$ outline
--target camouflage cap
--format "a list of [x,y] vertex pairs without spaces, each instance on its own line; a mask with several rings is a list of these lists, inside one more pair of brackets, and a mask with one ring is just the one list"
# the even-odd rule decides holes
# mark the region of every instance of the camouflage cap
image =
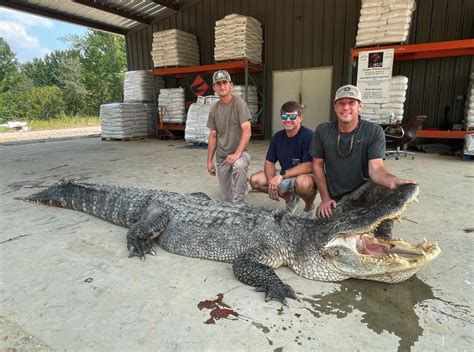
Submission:
[[215,84],[218,82],[222,81],[226,81],[231,82],[231,78],[229,73],[225,70],[220,70],[213,73],[213,84]]

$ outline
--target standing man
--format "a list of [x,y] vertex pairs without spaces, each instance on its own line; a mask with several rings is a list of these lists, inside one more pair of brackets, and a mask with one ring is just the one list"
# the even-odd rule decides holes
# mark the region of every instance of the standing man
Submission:
[[215,93],[219,95],[220,99],[210,110],[207,126],[210,130],[208,142],[208,147],[207,168],[210,175],[216,176],[216,168],[213,162],[214,154],[216,154],[217,173],[221,192],[224,201],[235,202],[242,202],[248,192],[248,184],[247,173],[250,162],[250,157],[246,150],[251,136],[250,113],[245,101],[239,97],[231,95],[231,90],[233,86],[229,73],[224,70],[220,70],[213,73],[213,88]]
[[[293,101],[288,101],[281,108],[280,113],[283,129],[279,131],[272,137],[264,165],[264,170],[253,174],[250,179],[250,183],[253,189],[267,193],[271,199],[278,201],[281,196],[286,202],[286,210],[292,213],[296,210],[300,196],[304,201],[306,205],[300,217],[309,218],[314,218],[314,201],[317,191],[315,182],[312,173],[312,160],[309,151],[310,146],[313,136],[313,132],[301,124],[303,120],[302,108],[300,104]],[[282,170],[276,170],[275,164],[278,161]]]
[[[343,196],[353,191],[370,179],[375,183],[393,190],[403,184],[416,184],[414,180],[401,179],[389,173],[384,164],[383,160],[385,156],[385,137],[381,126],[361,119],[359,115],[361,108],[361,94],[358,88],[352,85],[344,85],[337,90],[334,101],[334,107],[337,117],[337,121],[320,124],[316,129],[312,143],[310,152],[313,157],[313,171],[322,201],[316,211],[316,215],[328,218],[333,216],[332,210]],[[384,221],[375,232],[376,237],[390,238],[393,221]]]

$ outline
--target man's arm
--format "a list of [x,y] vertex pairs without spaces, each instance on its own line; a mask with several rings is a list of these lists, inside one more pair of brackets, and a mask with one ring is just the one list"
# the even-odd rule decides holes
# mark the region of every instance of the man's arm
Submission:
[[213,162],[214,155],[216,151],[217,145],[217,131],[214,129],[210,131],[208,139],[208,149],[207,164],[207,168],[210,175],[214,176],[216,175],[216,171],[215,166]]
[[226,162],[233,164],[242,154],[247,147],[251,137],[251,125],[249,121],[245,122],[241,124],[242,133],[239,144],[236,150],[233,154],[229,154],[226,159]]
[[327,218],[332,217],[332,208],[336,206],[336,201],[331,198],[328,189],[326,177],[324,170],[324,159],[320,158],[313,157],[313,161],[312,165],[313,167],[313,172],[315,179],[316,184],[319,191],[320,192],[321,202],[316,211],[316,215],[319,217],[321,216]]
[[389,173],[388,169],[384,165],[383,159],[373,159],[369,161],[369,176],[372,181],[377,184],[388,188],[394,191],[398,186],[406,184],[416,184],[416,180],[401,179]]

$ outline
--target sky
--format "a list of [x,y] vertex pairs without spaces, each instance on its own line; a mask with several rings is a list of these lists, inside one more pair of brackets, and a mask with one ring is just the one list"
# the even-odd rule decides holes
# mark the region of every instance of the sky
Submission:
[[70,43],[61,41],[59,38],[72,34],[83,35],[88,28],[50,19],[0,7],[0,35],[9,45],[12,51],[15,52],[19,62],[24,63],[30,61],[35,57],[42,58],[47,54],[55,50],[64,50],[70,47]]

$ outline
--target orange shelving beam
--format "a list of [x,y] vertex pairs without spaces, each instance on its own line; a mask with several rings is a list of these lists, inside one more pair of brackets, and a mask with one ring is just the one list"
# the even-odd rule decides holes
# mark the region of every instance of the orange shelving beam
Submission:
[[359,48],[352,50],[352,58],[356,59],[361,51],[370,51],[394,48],[395,60],[407,60],[426,59],[442,57],[459,56],[474,55],[474,39],[466,39],[464,40],[460,40],[439,42],[420,44],[405,45],[385,46],[365,48]]
[[153,75],[158,76],[174,75],[178,77],[183,76],[187,74],[194,73],[211,73],[221,69],[225,69],[230,73],[240,73],[244,72],[246,65],[249,72],[258,72],[262,70],[262,65],[243,60],[236,61],[232,61],[214,64],[197,66],[182,67],[170,68],[153,68]]

